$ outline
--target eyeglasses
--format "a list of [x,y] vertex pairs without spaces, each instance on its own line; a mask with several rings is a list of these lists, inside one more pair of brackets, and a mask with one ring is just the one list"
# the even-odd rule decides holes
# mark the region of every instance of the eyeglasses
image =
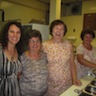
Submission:
[[31,40],[28,42],[33,43],[40,43],[40,40],[35,40],[37,41]]

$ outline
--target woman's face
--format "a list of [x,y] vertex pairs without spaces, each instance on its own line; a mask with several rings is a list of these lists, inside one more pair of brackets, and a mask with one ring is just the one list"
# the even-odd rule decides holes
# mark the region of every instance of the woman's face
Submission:
[[86,44],[91,44],[91,43],[93,39],[92,35],[88,34],[86,34],[83,39],[83,42]]
[[15,25],[11,25],[9,28],[8,33],[8,38],[9,42],[7,43],[15,45],[19,42],[21,35],[21,33],[20,28]]
[[64,26],[63,24],[60,24],[55,26],[54,27],[52,31],[52,34],[53,38],[58,39],[56,40],[62,39],[64,35],[64,29],[65,31]]
[[33,51],[34,52],[39,52],[39,51],[41,48],[41,43],[38,37],[33,37],[29,39],[29,50]]

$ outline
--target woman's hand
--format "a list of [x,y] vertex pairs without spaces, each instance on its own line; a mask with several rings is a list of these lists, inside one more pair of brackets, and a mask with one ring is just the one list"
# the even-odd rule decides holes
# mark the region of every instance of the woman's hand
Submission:
[[19,80],[20,78],[20,77],[22,74],[22,72],[18,72],[17,77]]
[[81,86],[82,84],[83,83],[79,80],[75,80],[77,81],[73,81],[73,84],[77,86]]

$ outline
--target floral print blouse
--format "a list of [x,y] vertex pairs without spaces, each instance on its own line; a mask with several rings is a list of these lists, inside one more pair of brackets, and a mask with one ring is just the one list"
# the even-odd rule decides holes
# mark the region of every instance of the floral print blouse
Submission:
[[58,96],[72,85],[72,79],[70,67],[70,62],[71,50],[72,46],[69,41],[65,41],[61,43],[56,43],[48,41],[45,41],[43,44],[43,49],[46,54],[47,54],[48,64],[49,77],[48,80],[48,90],[47,95],[50,96]]

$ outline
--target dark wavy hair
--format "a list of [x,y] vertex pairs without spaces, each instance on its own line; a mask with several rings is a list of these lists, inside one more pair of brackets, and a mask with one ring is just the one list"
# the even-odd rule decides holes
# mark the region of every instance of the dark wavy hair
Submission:
[[64,36],[67,32],[67,27],[65,23],[61,20],[57,19],[59,20],[53,20],[55,21],[51,22],[50,27],[50,34],[52,37],[52,33],[54,26],[61,25],[62,24],[63,25],[65,30],[64,31]]
[[88,34],[90,34],[94,40],[95,36],[95,34],[93,30],[89,28],[82,30],[80,37],[82,41],[83,40],[85,35]]
[[34,30],[30,29],[26,32],[25,37],[25,43],[28,47],[29,41],[32,37],[36,37],[39,38],[39,39],[42,44],[42,36],[39,30],[33,29]]
[[20,29],[21,35],[21,37],[19,41],[16,45],[17,50],[19,55],[22,54],[22,49],[23,51],[22,47],[23,41],[23,29],[21,23],[16,21],[10,21],[6,23],[3,27],[1,31],[1,40],[2,48],[4,49],[8,47],[8,40],[9,42],[8,37],[8,31],[11,25],[15,25],[16,26]]

